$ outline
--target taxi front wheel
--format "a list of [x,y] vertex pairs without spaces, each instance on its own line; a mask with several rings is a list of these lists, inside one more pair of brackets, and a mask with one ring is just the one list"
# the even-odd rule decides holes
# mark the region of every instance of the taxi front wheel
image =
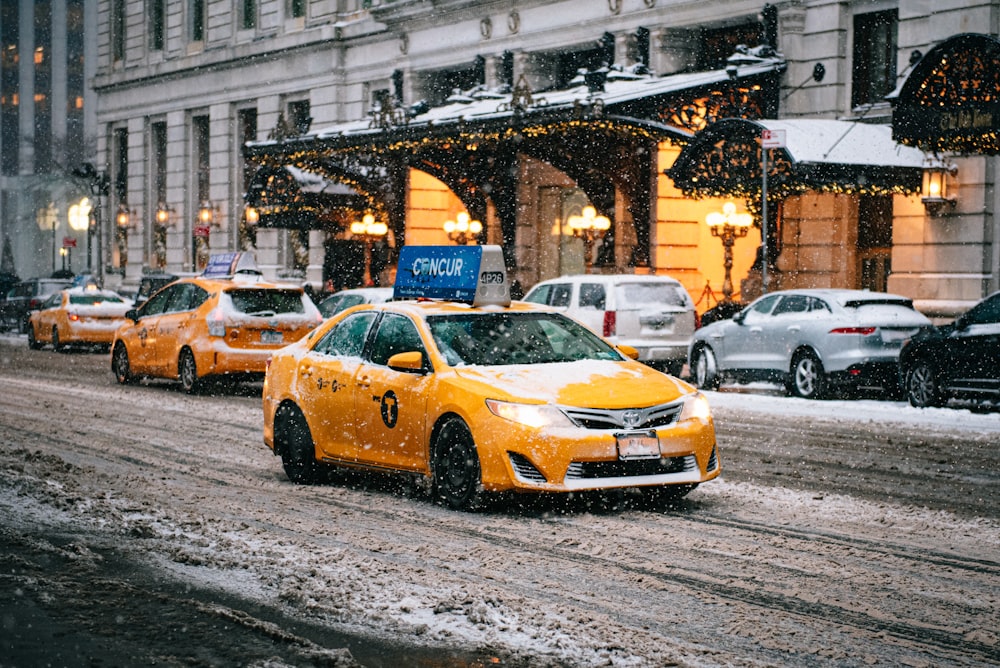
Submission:
[[131,384],[134,378],[131,372],[129,358],[127,350],[124,344],[119,342],[115,347],[112,356],[112,370],[117,382],[122,385]]
[[465,423],[457,418],[451,418],[442,425],[435,440],[434,479],[435,496],[439,502],[443,503],[454,509],[475,510],[483,504],[485,494],[481,482],[481,470],[477,451],[471,434]]

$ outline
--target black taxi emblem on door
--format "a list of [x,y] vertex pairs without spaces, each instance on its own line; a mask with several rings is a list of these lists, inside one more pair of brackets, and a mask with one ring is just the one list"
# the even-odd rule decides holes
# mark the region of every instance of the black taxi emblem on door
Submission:
[[382,419],[385,425],[391,429],[396,425],[398,418],[398,401],[394,392],[390,390],[383,394],[381,398],[380,410]]

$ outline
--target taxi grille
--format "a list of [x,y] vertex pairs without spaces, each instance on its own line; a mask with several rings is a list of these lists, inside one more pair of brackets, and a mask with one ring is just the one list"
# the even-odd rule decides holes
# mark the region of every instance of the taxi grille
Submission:
[[680,401],[646,408],[626,409],[597,409],[574,407],[561,407],[561,409],[575,425],[588,429],[643,429],[663,427],[673,424],[677,419],[682,407]]
[[639,476],[648,476],[669,474],[694,471],[698,468],[696,459],[694,455],[688,455],[679,457],[639,460],[588,462],[572,462],[568,468],[565,476],[567,480],[574,479],[616,478]]

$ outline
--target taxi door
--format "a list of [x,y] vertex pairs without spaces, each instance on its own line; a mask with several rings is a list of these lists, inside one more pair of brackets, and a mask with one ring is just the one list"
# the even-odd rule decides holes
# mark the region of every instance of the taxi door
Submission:
[[208,298],[208,292],[194,283],[181,283],[173,287],[169,301],[164,312],[158,319],[153,344],[154,369],[163,375],[172,376],[178,372],[179,353],[181,346],[198,333],[193,331],[196,317],[195,309]]
[[300,406],[306,418],[313,439],[321,458],[345,461],[355,461],[358,452],[357,427],[354,417],[355,396],[357,385],[355,380],[361,361],[361,356],[370,328],[377,315],[375,311],[366,311],[348,317],[327,332],[297,363],[296,376],[297,394]]
[[155,350],[159,320],[168,304],[172,294],[178,286],[171,286],[156,294],[142,305],[138,312],[139,318],[137,322],[130,327],[130,344],[128,349],[132,371],[139,374],[150,373],[155,367]]
[[426,364],[427,356],[426,349],[415,325],[411,319],[401,314],[384,313],[379,323],[366,358],[360,366],[356,379],[355,414],[359,447],[358,460],[363,463],[400,469],[422,470],[426,468],[428,444],[424,440],[427,398],[433,376],[428,373],[392,370],[387,364],[389,358],[396,353],[418,351],[422,353]]

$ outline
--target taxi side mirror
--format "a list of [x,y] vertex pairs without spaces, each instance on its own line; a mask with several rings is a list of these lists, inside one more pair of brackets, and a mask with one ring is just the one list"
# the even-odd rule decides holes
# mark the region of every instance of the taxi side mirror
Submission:
[[388,360],[387,364],[392,370],[411,372],[424,372],[423,354],[419,351],[409,351],[392,355]]
[[623,344],[618,344],[617,347],[619,351],[627,357],[633,360],[637,360],[639,355],[638,350],[633,347]]
[[139,317],[138,314],[138,310],[133,308],[128,310],[125,315],[126,318],[134,322],[138,322]]

